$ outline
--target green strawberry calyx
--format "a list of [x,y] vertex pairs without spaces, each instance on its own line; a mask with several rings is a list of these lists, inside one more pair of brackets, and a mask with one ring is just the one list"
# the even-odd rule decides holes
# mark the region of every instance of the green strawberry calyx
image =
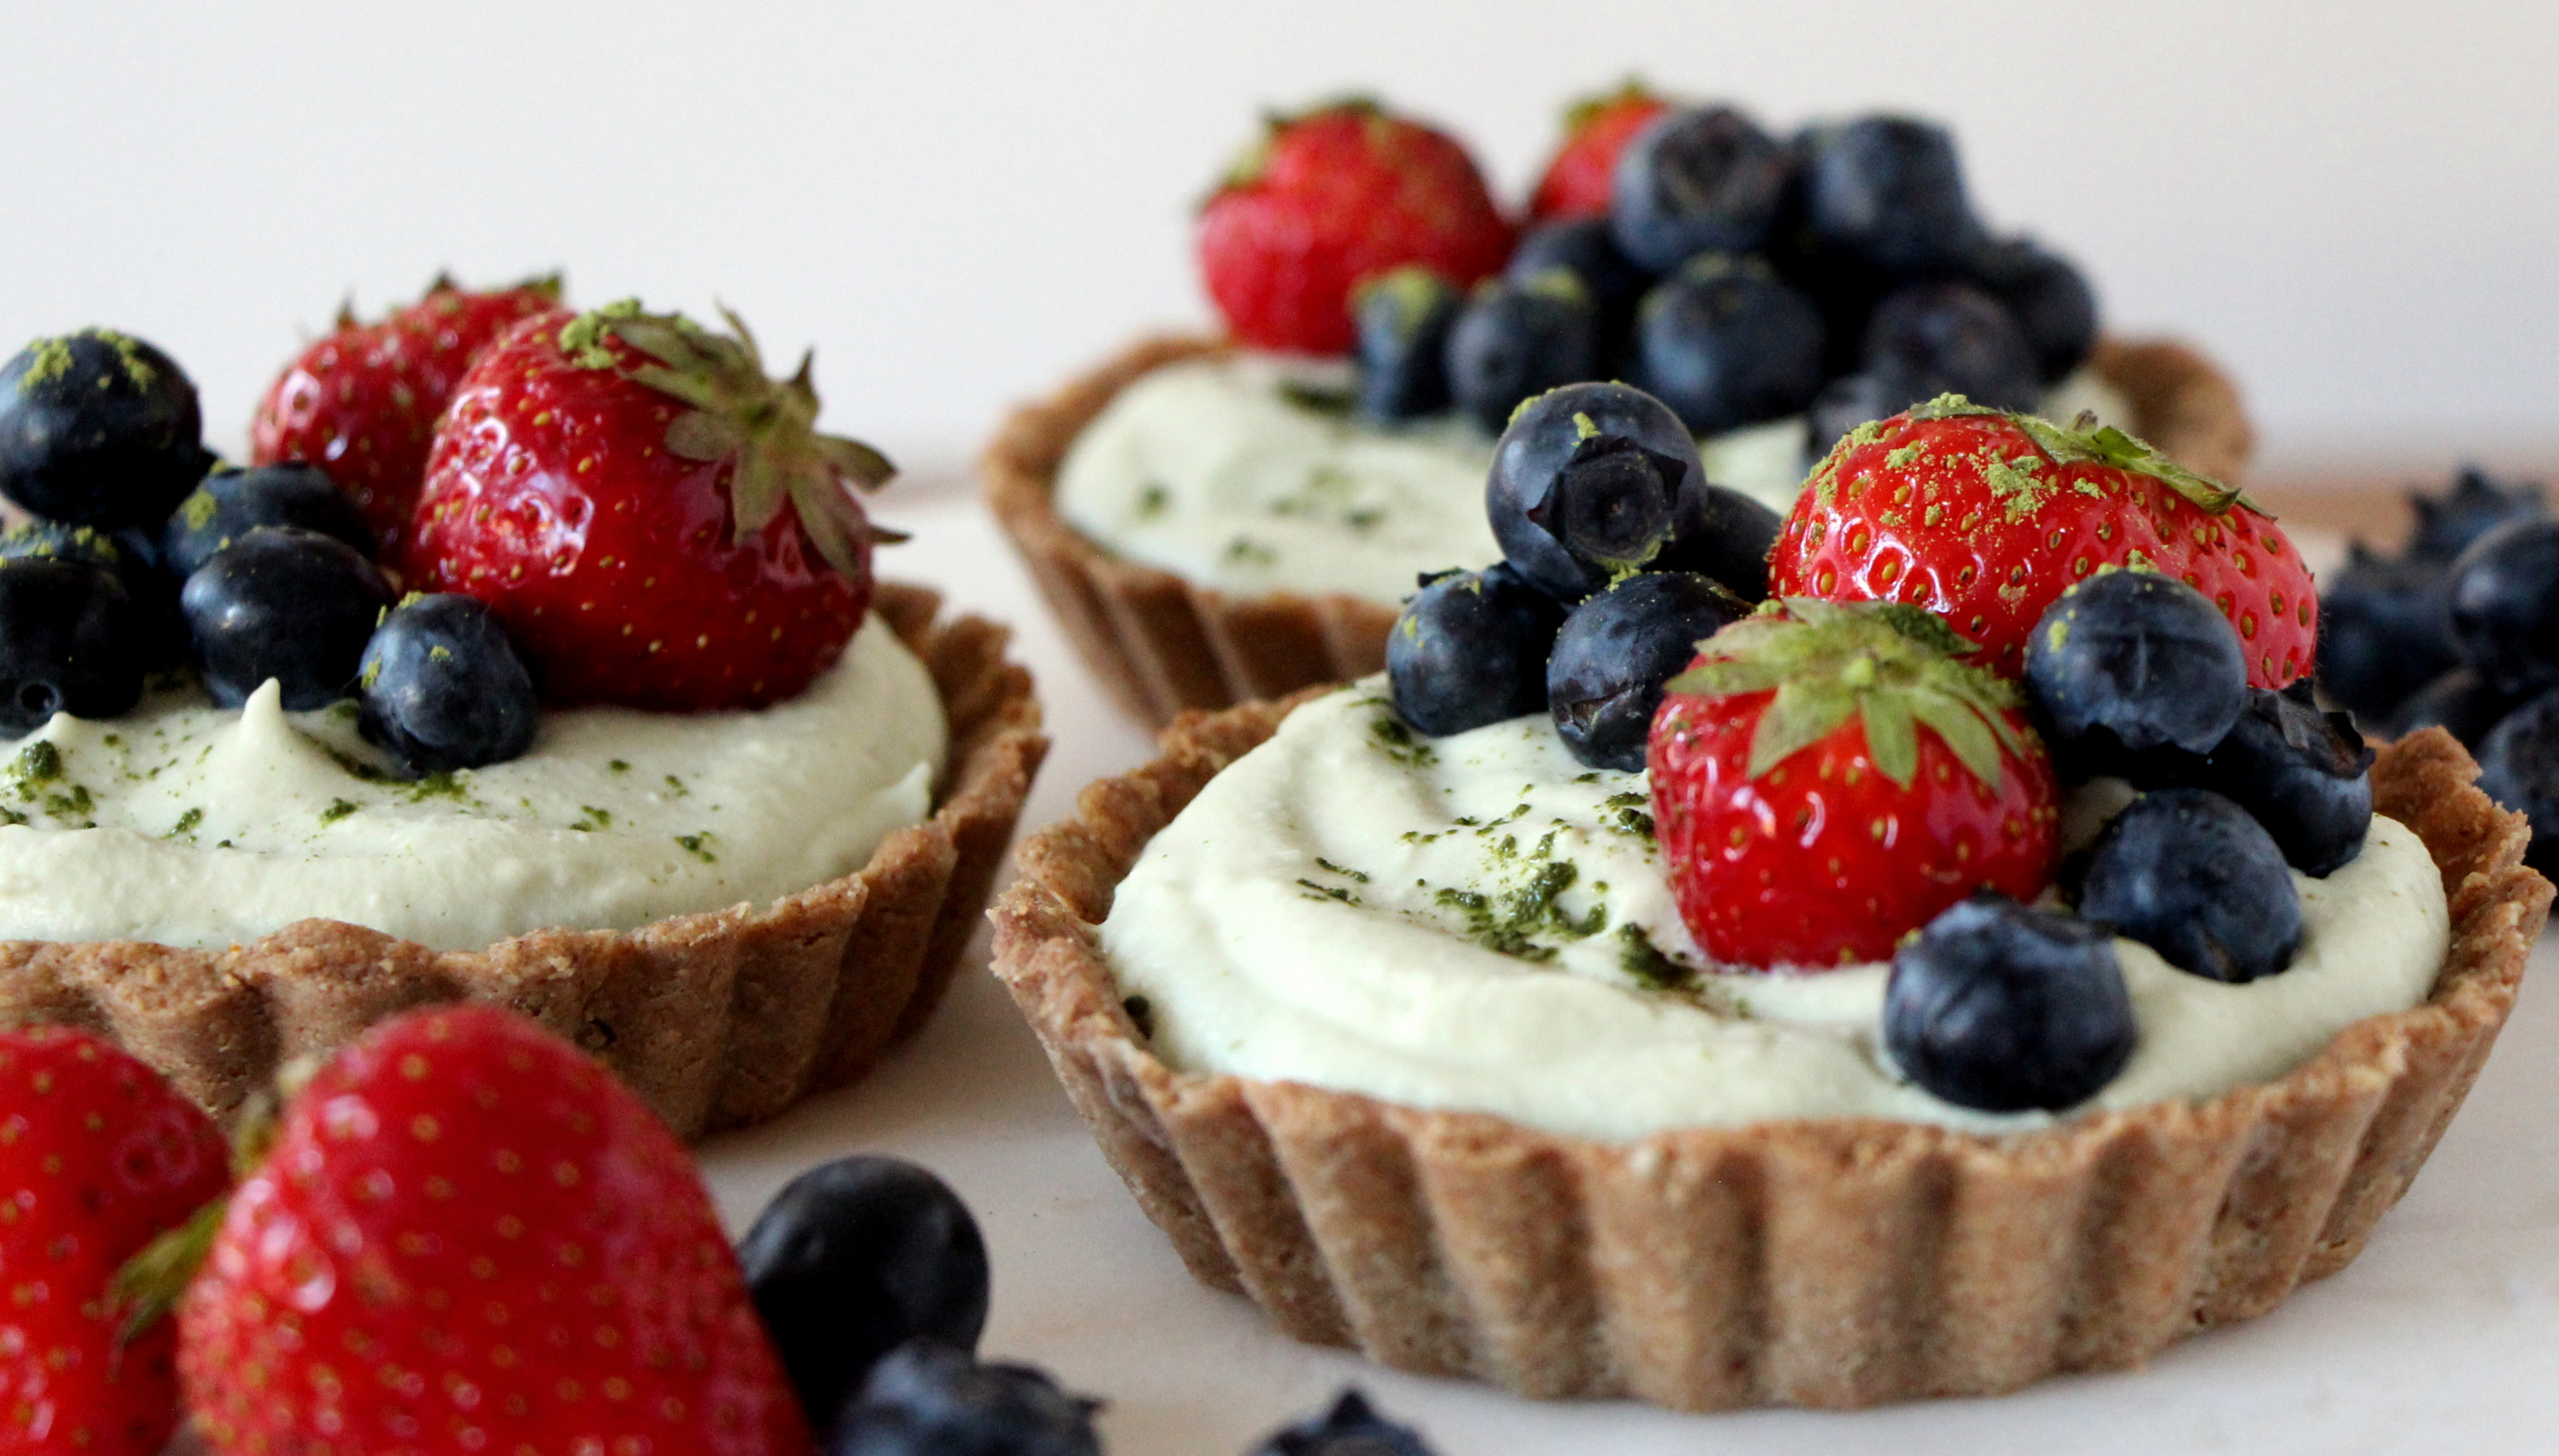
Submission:
[[1701,660],[1667,682],[1667,691],[1713,697],[1774,691],[1752,732],[1745,773],[1756,780],[1854,718],[1861,719],[1875,769],[1898,788],[1908,789],[1917,771],[1917,725],[1931,729],[1969,773],[1994,790],[2000,784],[2003,753],[2025,758],[2032,745],[2005,716],[2023,701],[2014,683],[1957,659],[1979,650],[1931,613],[1909,604],[1784,598],[1700,644]]
[[1914,421],[1986,416],[2006,420],[2028,437],[2055,464],[2093,463],[2156,479],[2200,509],[2214,514],[2226,513],[2234,505],[2264,513],[2242,491],[2176,463],[2151,445],[2113,425],[2100,424],[2092,412],[2083,412],[2067,427],[2033,416],[1974,403],[1961,394],[1948,393],[1911,407],[1905,414]]
[[[761,530],[777,518],[786,500],[828,565],[847,576],[857,573],[854,541],[888,542],[905,538],[871,525],[844,486],[877,489],[893,477],[895,468],[872,446],[815,429],[820,403],[812,381],[813,351],[788,380],[770,378],[752,334],[732,310],[721,310],[733,334],[716,333],[682,316],[647,314],[636,300],[624,300],[578,316],[559,331],[558,346],[576,367],[611,369],[691,407],[671,419],[664,442],[671,453],[686,461],[734,463],[730,486],[733,541]],[[609,336],[644,361],[634,364],[604,343]]]

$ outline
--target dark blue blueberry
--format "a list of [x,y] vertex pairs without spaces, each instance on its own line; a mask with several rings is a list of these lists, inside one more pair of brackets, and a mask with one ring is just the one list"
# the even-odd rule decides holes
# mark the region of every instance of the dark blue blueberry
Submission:
[[112,571],[78,559],[22,557],[0,561],[0,733],[19,737],[42,728],[58,711],[92,720],[113,718],[131,709],[138,699],[145,670],[144,623],[137,607]]
[[1448,335],[1461,309],[1462,296],[1448,281],[1427,267],[1410,265],[1392,270],[1360,286],[1353,299],[1359,379],[1358,406],[1362,414],[1380,421],[1406,420],[1443,412],[1451,404],[1446,362]]
[[[924,1337],[900,1345],[879,1360],[856,1397],[844,1405],[824,1448],[827,1456],[1101,1456],[1101,1444],[1092,1419],[1101,1402],[1062,1390],[1048,1374],[1027,1366],[1001,1363],[979,1364],[967,1352]],[[824,1416],[812,1415],[813,1424],[826,1425]]]
[[2155,571],[2127,569],[2107,571],[2072,586],[2048,607],[2027,640],[2025,682],[2059,751],[2094,733],[2107,733],[2112,744],[2136,752],[2170,745],[2199,755],[2219,744],[2248,703],[2245,652],[2228,620],[2195,589]]
[[1635,380],[1671,407],[1695,435],[1708,436],[1803,411],[1822,387],[1824,331],[1820,314],[1809,300],[1786,285],[1760,260],[1717,253],[1697,256],[1646,294],[1638,314],[1635,335]]
[[249,530],[188,577],[180,599],[205,687],[217,706],[237,707],[269,677],[280,681],[283,708],[293,711],[319,709],[348,694],[377,621],[392,602],[392,591],[376,566],[343,541],[295,526],[261,526]]
[[1787,192],[1794,168],[1794,155],[1738,111],[1721,106],[1665,112],[1637,133],[1620,151],[1612,176],[1612,227],[1620,250],[1638,265],[1665,274],[1700,251],[1741,252],[1757,250],[1769,235]]
[[2410,501],[2417,520],[2406,550],[2411,557],[2449,562],[2489,529],[2510,520],[2534,518],[2545,512],[2542,489],[2537,483],[2501,484],[2473,464],[2460,469],[2451,487],[2441,497],[2412,492]]
[[1325,1413],[1307,1418],[1273,1433],[1251,1451],[1248,1456],[1432,1456],[1431,1449],[1415,1428],[1394,1422],[1377,1412],[1359,1389],[1345,1389]]
[[1431,736],[1446,736],[1542,710],[1547,703],[1545,662],[1566,611],[1562,604],[1526,583],[1504,562],[1479,572],[1451,572],[1424,578],[1423,589],[1405,604],[1387,641],[1387,669],[1396,709],[1412,727]]
[[1979,227],[1968,203],[1953,139],[1945,128],[1906,117],[1874,115],[1837,125],[1810,127],[1796,144],[1801,159],[1803,223],[1820,249],[1846,256],[1889,277],[1951,269],[1961,263],[1977,242]]
[[1504,273],[1517,281],[1554,268],[1568,269],[1585,286],[1597,311],[1603,364],[1617,357],[1631,329],[1636,307],[1655,275],[1626,257],[1616,244],[1609,219],[1602,216],[1552,220],[1532,227],[1521,236]]
[[1705,509],[1702,522],[1673,541],[1651,566],[1654,570],[1697,573],[1714,579],[1745,603],[1755,606],[1768,595],[1768,559],[1783,524],[1783,517],[1764,504],[1738,491],[1710,483],[1705,489]]
[[1807,409],[1812,449],[1825,456],[1842,438],[1861,425],[1888,417],[1929,396],[1909,394],[1908,388],[1870,370],[1836,376],[1827,383]]
[[2281,848],[2251,814],[2224,796],[2196,788],[2171,788],[2145,793],[2108,825],[2089,854],[2079,889],[2079,915],[2150,946],[2172,965],[2210,979],[2238,984],[2288,967],[2304,934],[2300,902]]
[[2139,1032],[2119,962],[2105,931],[2078,918],[2026,906],[1986,890],[1945,910],[1895,951],[1888,975],[1882,1021],[1884,1045],[1894,1065],[1919,1088],[1956,1105],[1996,1112],[2067,1108],[2088,1099],[2115,1078],[2137,1046]]
[[2036,407],[2042,391],[2032,350],[2008,310],[1980,288],[1951,280],[1909,284],[1884,297],[1869,322],[1863,349],[1864,365],[1891,391],[1919,400],[1951,391],[1996,408],[2028,412]]
[[2373,736],[2394,740],[2429,727],[2440,727],[2475,753],[2490,730],[2524,700],[2520,696],[2497,689],[2479,673],[2467,667],[2458,667],[2440,674],[2403,700],[2383,718]]
[[2097,339],[2098,319],[2095,297],[2083,275],[2072,264],[2024,237],[1982,243],[1969,258],[1964,272],[2006,307],[2027,341],[2042,381],[2048,384],[2065,377],[2087,360]]
[[748,1287],[812,1422],[823,1428],[889,1351],[921,1335],[963,1354],[975,1351],[988,1312],[989,1270],[985,1247],[973,1215],[949,1186],[927,1169],[895,1158],[856,1155],[822,1165],[797,1176],[767,1206],[737,1246]]
[[1650,725],[1668,679],[1687,667],[1696,655],[1697,644],[1750,613],[1750,607],[1711,578],[1684,572],[1643,572],[1631,576],[1577,606],[1559,631],[1546,667],[1548,708],[1560,736],[1577,761],[1591,767],[1634,772],[1644,769]]
[[376,553],[376,538],[359,508],[317,467],[300,461],[239,469],[216,468],[171,512],[161,533],[161,553],[169,571],[180,580],[194,572],[215,552],[250,528],[261,525],[297,525],[342,540],[369,557]]
[[1695,441],[1676,415],[1657,399],[1620,383],[1583,383],[1551,390],[1521,408],[1497,441],[1486,489],[1487,516],[1506,558],[1527,582],[1565,602],[1579,601],[1628,570],[1645,567],[1684,538],[1706,528],[1710,497]]
[[1495,280],[1479,285],[1459,313],[1447,336],[1446,372],[1454,406],[1490,432],[1500,432],[1522,401],[1560,385],[1589,379],[1598,371],[1598,320],[1590,295],[1571,271],[1551,269],[1522,280]]
[[0,560],[24,557],[81,560],[111,570],[125,589],[140,616],[142,653],[146,673],[173,668],[183,663],[187,654],[186,632],[177,610],[178,580],[159,568],[157,549],[140,529],[130,527],[110,532],[41,518],[27,520],[0,534]]
[[2192,783],[2223,795],[2249,812],[2272,836],[2290,865],[2306,874],[2322,878],[2354,859],[2362,847],[2372,811],[2368,771],[2374,756],[2345,712],[2326,712],[2283,692],[2251,688],[2246,709],[2200,764]]
[[2559,876],[2559,689],[2538,695],[2508,714],[2479,743],[2480,789],[2504,807],[2525,814],[2535,826],[2524,862],[2546,875]]
[[59,338],[39,340],[0,366],[0,494],[38,516],[106,528],[157,525],[205,473],[211,460],[202,447],[200,406],[195,386],[173,361],[149,344],[106,329],[89,329]]
[[2452,564],[2446,588],[2448,627],[2460,657],[2501,692],[2520,694],[2559,681],[2559,519],[2530,518],[2507,521],[2488,530],[2467,546]]
[[368,641],[359,663],[360,728],[366,738],[391,752],[414,776],[474,768],[519,758],[531,746],[540,719],[535,687],[509,635],[484,603],[462,594],[412,596],[386,615]]
[[2377,721],[2418,688],[2458,664],[2446,613],[2447,568],[2442,560],[2374,555],[2359,542],[2351,543],[2346,564],[2320,582],[2316,679],[2330,697],[2369,721]]

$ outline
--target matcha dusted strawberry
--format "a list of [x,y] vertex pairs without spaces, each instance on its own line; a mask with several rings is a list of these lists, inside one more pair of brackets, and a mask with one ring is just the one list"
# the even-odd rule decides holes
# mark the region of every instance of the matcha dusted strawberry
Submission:
[[488,603],[513,636],[551,702],[611,702],[668,711],[760,706],[794,696],[838,656],[869,603],[872,528],[852,493],[887,481],[891,466],[871,447],[815,430],[819,406],[806,360],[790,380],[769,379],[752,337],[732,315],[728,334],[625,302],[579,316],[560,309],[526,321],[490,349],[461,382],[436,437],[405,562],[412,588],[465,593]]

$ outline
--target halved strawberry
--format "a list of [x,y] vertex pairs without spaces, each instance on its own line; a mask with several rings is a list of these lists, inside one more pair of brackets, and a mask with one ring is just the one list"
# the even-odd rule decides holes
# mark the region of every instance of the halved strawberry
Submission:
[[1603,216],[1611,211],[1614,168],[1618,154],[1637,131],[1669,107],[1669,102],[1632,77],[1613,91],[1582,98],[1570,105],[1564,117],[1564,140],[1544,171],[1531,199],[1530,216],[1536,220]]

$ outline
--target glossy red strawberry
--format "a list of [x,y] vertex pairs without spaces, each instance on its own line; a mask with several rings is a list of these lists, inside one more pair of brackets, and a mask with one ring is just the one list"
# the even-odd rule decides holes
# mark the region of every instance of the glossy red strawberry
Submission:
[[128,1345],[118,1342],[127,1314],[109,1295],[119,1267],[159,1235],[184,1223],[227,1186],[228,1149],[209,1118],[150,1069],[110,1044],[63,1027],[34,1027],[0,1032],[0,1453],[153,1456],[167,1440],[178,1417],[174,1331],[156,1327]]
[[333,333],[313,344],[274,381],[259,405],[251,427],[252,464],[303,461],[320,466],[362,509],[387,553],[393,551],[407,526],[426,465],[433,427],[470,363],[515,321],[558,306],[558,280],[546,278],[501,290],[471,291],[440,278],[422,299],[370,326],[342,312]]
[[1237,339],[1258,348],[1326,355],[1347,353],[1353,345],[1350,293],[1361,281],[1403,264],[1425,264],[1462,289],[1501,268],[1513,235],[1463,147],[1447,135],[1364,101],[1349,101],[1270,122],[1266,136],[1235,165],[1201,213],[1196,241],[1205,286]]
[[639,1098],[578,1051],[510,1011],[467,1004],[414,1012],[379,1025],[339,1054],[288,1104],[263,1163],[242,1181],[179,1316],[186,1394],[216,1451],[351,1456],[647,1452],[690,1456],[808,1456],[811,1439],[707,1194],[683,1148]]
[[889,465],[866,445],[815,432],[819,404],[806,362],[790,381],[769,380],[751,338],[732,316],[733,335],[715,333],[680,317],[650,315],[627,303],[579,316],[560,310],[526,321],[485,354],[460,385],[437,433],[404,563],[416,590],[464,592],[491,604],[554,703],[609,702],[674,711],[758,706],[793,696],[839,656],[869,601],[871,528],[850,490],[886,481]]
[[1981,887],[2031,902],[2051,879],[2056,855],[2057,786],[2045,751],[2027,724],[2015,684],[1957,660],[1972,650],[1930,615],[1902,605],[1837,604],[1798,599],[1718,633],[1671,687],[1654,719],[1647,758],[1655,821],[1681,917],[1702,948],[1724,964],[1820,966],[1887,958],[1899,938]]
[[2009,677],[2021,672],[2026,636],[2056,596],[2103,565],[2143,562],[2197,588],[2233,623],[2247,652],[2252,686],[2280,687],[2311,670],[2318,609],[2311,574],[2278,525],[2236,491],[2183,468],[2112,426],[2066,426],[1977,406],[1951,394],[1850,432],[1814,472],[1771,551],[1772,595],[1902,601],[1924,607],[1985,651],[1984,664]]
[[1577,101],[1565,114],[1565,139],[1543,173],[1531,199],[1531,218],[1541,220],[1601,216],[1611,212],[1613,172],[1618,155],[1628,140],[1648,122],[1668,108],[1670,103],[1631,78],[1614,91]]

